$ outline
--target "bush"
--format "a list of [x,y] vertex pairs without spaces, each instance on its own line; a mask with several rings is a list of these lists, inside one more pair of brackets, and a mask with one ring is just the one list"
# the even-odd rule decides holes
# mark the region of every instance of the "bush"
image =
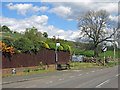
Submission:
[[68,46],[65,44],[61,44],[61,46],[62,46],[64,51],[68,51]]
[[55,50],[55,43],[48,43],[48,44],[50,48],[51,49]]
[[64,50],[62,46],[60,45],[61,50]]
[[39,51],[40,47],[39,41],[35,41],[33,42],[34,44],[34,49],[32,50],[35,54],[36,53]]
[[45,67],[43,67],[42,70],[45,70]]
[[71,54],[72,53],[71,48],[68,44],[68,50]]
[[17,50],[17,53],[21,53],[21,50]]
[[30,72],[30,69],[25,69],[24,72]]
[[2,43],[5,43],[8,47],[13,46],[13,39],[7,38],[3,38],[2,41]]
[[39,69],[34,69],[31,71],[39,71]]
[[40,42],[43,44],[44,44],[45,48],[50,49],[49,45],[43,41]]
[[39,66],[41,66],[42,68],[43,64],[42,61],[41,63],[40,61]]
[[33,48],[34,50],[34,45],[33,44],[29,39],[25,38],[21,38],[17,40],[14,42],[14,48],[18,49],[16,50],[21,50],[23,52],[30,52]]

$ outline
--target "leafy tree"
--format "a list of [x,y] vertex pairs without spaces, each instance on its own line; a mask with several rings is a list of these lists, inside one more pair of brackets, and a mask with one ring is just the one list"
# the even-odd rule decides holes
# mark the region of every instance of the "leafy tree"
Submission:
[[34,45],[29,39],[25,38],[21,38],[17,39],[14,43],[14,48],[17,48],[15,49],[20,50],[25,53],[27,52],[31,52],[34,48]]
[[2,32],[11,32],[9,28],[5,25],[3,25],[2,28]]
[[83,36],[79,38],[82,38],[87,37],[91,40],[93,41],[94,45],[94,56],[97,57],[98,55],[98,45],[103,42],[105,41],[109,41],[109,39],[115,34],[113,33],[110,34],[109,31],[106,30],[106,28],[110,28],[111,20],[109,19],[109,15],[105,10],[102,10],[98,11],[88,11],[84,16],[78,17],[78,26],[81,30],[80,36],[81,35]]
[[44,32],[43,35],[45,38],[48,38],[48,36],[47,32]]
[[2,28],[0,23],[0,32],[2,32]]
[[34,49],[33,50],[35,53],[39,51],[40,47],[40,42],[38,42],[44,40],[44,37],[42,37],[42,33],[41,32],[37,32],[39,31],[34,27],[32,28],[27,28],[25,33],[25,37],[29,39],[31,42],[32,40],[32,42],[34,45]]
[[39,31],[34,27],[32,28],[27,28],[25,34],[25,38],[26,36],[29,40],[33,41],[40,40],[40,41],[44,40],[44,37],[42,37],[42,33],[41,32],[37,32]]

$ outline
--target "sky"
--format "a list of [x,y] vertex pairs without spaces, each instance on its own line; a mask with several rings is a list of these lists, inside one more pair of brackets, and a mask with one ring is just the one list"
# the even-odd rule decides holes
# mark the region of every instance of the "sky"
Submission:
[[73,41],[80,35],[80,31],[77,26],[78,24],[76,18],[90,10],[94,10],[98,11],[99,10],[104,9],[110,13],[110,16],[108,17],[112,18],[110,19],[116,22],[118,21],[118,5],[117,0],[114,3],[113,0],[109,0],[109,2],[97,2],[94,0],[85,0],[85,2],[67,2],[61,1],[55,2],[47,1],[47,2],[43,0],[39,2],[38,1],[34,2],[23,2],[25,1],[17,2],[12,2],[12,0],[9,1],[9,2],[6,0],[5,1],[0,4],[2,4],[0,9],[1,9],[2,12],[0,12],[0,21],[1,25],[5,25],[9,27],[12,31],[23,32],[27,29],[25,28],[32,28],[33,26],[37,28],[38,30],[39,31],[43,33],[43,32],[47,32],[50,39],[51,38],[54,36],[58,37],[59,34],[59,38]]

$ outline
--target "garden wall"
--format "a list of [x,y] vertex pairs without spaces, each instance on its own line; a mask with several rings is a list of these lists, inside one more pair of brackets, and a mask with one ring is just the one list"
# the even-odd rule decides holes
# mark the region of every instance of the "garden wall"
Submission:
[[[55,51],[53,50],[40,50],[37,54],[33,53],[30,54],[22,53],[14,55],[9,59],[9,58],[4,56],[3,54],[2,57],[2,67],[3,69],[8,68],[24,67],[37,66],[38,66],[41,61],[43,61],[41,62],[45,65],[48,65],[55,64]],[[60,63],[64,64],[69,63],[70,59],[70,54],[69,52],[59,51],[58,54],[58,63]]]

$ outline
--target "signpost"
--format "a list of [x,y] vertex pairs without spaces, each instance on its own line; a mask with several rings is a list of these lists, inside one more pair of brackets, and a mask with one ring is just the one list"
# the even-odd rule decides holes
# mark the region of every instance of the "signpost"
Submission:
[[104,67],[105,65],[105,52],[107,51],[107,47],[105,46],[103,46],[102,51],[103,53],[104,51]]
[[56,65],[57,65],[58,58],[57,51],[57,47],[60,47],[60,43],[56,43],[56,47],[55,51],[56,55],[55,67],[55,69],[57,69]]

